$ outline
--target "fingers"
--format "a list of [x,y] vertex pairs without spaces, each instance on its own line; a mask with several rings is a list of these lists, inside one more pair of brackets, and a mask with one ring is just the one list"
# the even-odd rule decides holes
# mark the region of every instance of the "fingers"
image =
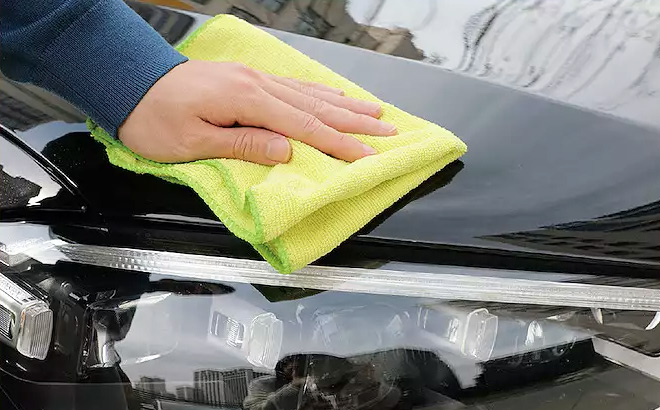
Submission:
[[[376,119],[370,116],[353,112],[348,109],[336,106],[325,99],[303,94],[291,88],[275,82],[268,82],[262,85],[262,86],[268,93],[292,106],[315,116],[325,124],[341,132],[383,136],[396,134],[396,128],[392,125]],[[315,91],[316,95],[321,94],[327,94],[332,97],[340,99],[346,99],[346,97],[342,97],[332,94]]]
[[275,82],[288,87],[302,94],[321,99],[330,103],[338,107],[347,109],[355,113],[367,115],[378,119],[382,113],[382,107],[377,103],[346,97],[336,92],[332,92],[321,87],[329,88],[331,90],[337,90],[332,88],[322,85],[316,83],[306,82],[274,76],[268,76]]
[[234,158],[265,165],[274,165],[289,162],[291,155],[291,146],[287,139],[282,135],[265,129],[248,127],[236,127],[228,128],[215,126],[202,121],[197,132],[202,135],[196,147],[191,147],[196,157],[201,158]]
[[253,96],[253,102],[247,106],[239,107],[239,124],[267,128],[279,134],[288,136],[312,146],[327,154],[346,161],[352,161],[377,153],[374,149],[362,143],[352,136],[338,131],[325,124],[318,118],[311,114],[286,103],[262,90],[262,95]]

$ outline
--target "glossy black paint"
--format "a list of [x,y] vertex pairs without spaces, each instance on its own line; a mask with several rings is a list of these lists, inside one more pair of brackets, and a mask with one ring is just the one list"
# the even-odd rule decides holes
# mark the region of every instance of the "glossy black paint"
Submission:
[[[421,185],[318,263],[329,265],[431,270],[435,264],[515,269],[524,272],[593,273],[616,276],[657,278],[660,253],[660,130],[630,116],[604,114],[588,104],[575,105],[488,82],[490,75],[477,75],[479,64],[453,72],[442,69],[446,64],[417,62],[274,30],[275,35],[399,107],[440,124],[458,134],[469,145],[469,153]],[[206,367],[222,368],[233,361],[204,344],[209,306],[223,303],[223,296],[236,294],[261,309],[276,312],[302,342],[312,339],[310,323],[318,323],[318,310],[344,313],[342,321],[363,323],[362,332],[382,332],[383,312],[410,313],[413,302],[401,298],[218,282],[186,282],[164,277],[61,263],[53,265],[32,264],[19,273],[34,283],[49,277],[49,296],[57,313],[55,350],[44,363],[24,359],[11,350],[0,349],[0,408],[133,409],[155,398],[136,387],[142,376],[159,376],[191,386],[194,370]],[[84,130],[83,115],[50,116],[49,120],[69,120],[35,126],[44,119],[17,122],[18,138],[4,129],[2,145],[9,141],[19,146],[26,163],[37,162],[43,171],[34,183],[53,186],[54,195],[26,206],[11,205],[0,212],[1,221],[32,221],[46,223],[51,235],[78,242],[249,258],[259,258],[250,246],[232,236],[191,190],[148,176],[136,175],[109,165],[102,148]],[[439,381],[433,388],[450,399],[437,408],[453,408],[456,399],[469,408],[516,409],[543,402],[553,409],[582,405],[606,408],[647,409],[658,407],[657,382],[602,359],[588,340],[488,361],[473,388],[457,387],[460,370],[439,364],[453,355],[445,352],[434,358],[424,354],[412,367],[415,371],[431,363]],[[196,335],[200,339],[146,366],[123,363],[114,367],[89,369],[99,358],[84,348],[92,331],[78,326],[96,321],[117,325],[112,337],[131,346],[125,337],[150,333],[144,321],[134,324],[133,314],[91,318],[90,312],[109,300],[136,300],[169,291],[175,299],[168,312],[185,323],[179,335]],[[659,353],[656,333],[644,330],[651,318],[638,312],[604,312],[605,323],[596,323],[588,310],[579,312],[571,324],[590,329],[650,357]],[[132,5],[173,43],[206,18],[200,15],[179,15],[174,11],[143,4]],[[503,332],[514,335],[524,330],[519,324],[550,314],[541,308],[488,305],[489,310],[511,320]],[[420,381],[414,378],[399,382],[401,390],[419,399]],[[352,338],[377,349],[377,336]],[[8,151],[0,150],[3,166]],[[606,278],[595,278],[595,283],[608,283]],[[638,286],[658,286],[650,280]]]
[[[518,251],[620,260],[658,266],[660,254],[660,215],[654,206],[660,198],[660,180],[657,176],[660,162],[660,131],[603,114],[589,111],[440,69],[433,66],[285,33],[276,33],[284,40],[403,109],[443,125],[461,137],[469,147],[468,153],[456,164],[443,171],[421,189],[431,192],[411,202],[403,201],[357,235],[360,239],[379,238],[472,249],[489,254],[495,251]],[[164,221],[175,219],[202,228],[208,224],[216,230],[217,220],[190,190],[169,184],[149,176],[139,176],[114,168],[105,161],[103,149],[85,133],[60,133],[57,129],[70,127],[53,123],[48,133],[25,131],[20,136],[31,145],[39,147],[44,155],[78,185],[94,209],[108,217]],[[602,224],[609,219],[620,221],[628,212],[633,218],[617,230]],[[641,220],[633,214],[641,207],[646,207]],[[565,224],[582,224],[580,228],[566,229]],[[600,246],[593,246],[589,240],[596,240]]]
[[0,144],[3,154],[2,171],[2,188],[3,196],[0,205],[2,209],[22,209],[33,207],[55,211],[84,211],[85,205],[84,196],[73,181],[43,155],[33,150],[22,140],[9,130],[0,125]]
[[[187,188],[149,176],[131,173],[112,166],[107,162],[103,149],[86,133],[71,133],[46,144],[42,152],[76,183],[77,189],[86,193],[86,198],[90,201],[89,218],[74,218],[68,225],[56,224],[55,233],[64,237],[86,243],[199,253],[214,255],[260,258],[251,247],[228,232],[196,195]],[[438,173],[371,222],[354,237],[318,263],[342,266],[374,266],[391,261],[520,269],[527,270],[609,274],[621,276],[655,277],[658,273],[653,267],[617,261],[589,260],[572,256],[542,255],[505,248],[497,242],[491,242],[496,246],[478,247],[473,243],[423,241],[423,237],[400,237],[378,238],[373,233],[383,229],[398,229],[400,235],[409,235],[417,225],[409,221],[397,223],[398,214],[407,215],[408,209],[418,203],[444,203],[442,197],[434,198],[453,185],[456,177],[465,170],[463,161],[457,161]],[[4,211],[4,219],[27,217],[21,210]],[[32,212],[27,216],[33,220],[48,219],[48,215]],[[426,220],[432,223],[435,216],[431,214]],[[62,215],[58,215],[54,221],[61,222]],[[99,226],[107,227],[107,231],[99,231]],[[438,230],[438,238],[447,233]]]
[[[524,353],[503,356],[481,363],[462,357],[454,350],[439,346],[434,352],[420,348],[434,327],[425,321],[422,329],[417,311],[438,305],[436,324],[446,323],[446,313],[486,307],[501,318],[495,352],[508,351],[512,340],[530,338],[527,327],[530,322],[551,315],[573,314],[566,324],[584,326],[632,342],[637,334],[645,355],[650,353],[641,342],[657,344],[657,332],[634,331],[630,324],[637,321],[643,328],[650,318],[645,312],[630,312],[635,318],[618,318],[627,330],[616,334],[618,324],[605,311],[605,324],[596,323],[587,309],[489,304],[455,301],[422,301],[398,297],[259,286],[221,281],[192,282],[155,275],[60,262],[45,265],[32,260],[9,270],[2,268],[3,274],[34,284],[47,293],[56,317],[52,350],[45,362],[26,359],[10,349],[0,349],[0,386],[11,394],[11,401],[0,402],[11,409],[88,409],[142,409],[157,402],[196,410],[223,407],[205,404],[197,399],[174,397],[174,387],[194,385],[193,375],[204,369],[251,369],[250,365],[227,354],[208,339],[208,315],[214,311],[230,312],[237,301],[256,309],[275,313],[287,326],[285,352],[291,352],[304,361],[301,370],[313,378],[328,372],[334,377],[353,374],[355,364],[374,366],[377,376],[384,376],[399,405],[368,406],[364,408],[412,408],[433,403],[440,409],[487,405],[491,408],[525,408],[520,398],[533,393],[541,395],[553,410],[577,403],[590,404],[607,402],[610,409],[625,402],[629,409],[642,410],[654,401],[649,396],[658,382],[606,361],[596,353],[590,339],[581,337],[549,348],[532,348]],[[112,340],[123,361],[112,366],[95,367],[104,361],[96,349],[99,327],[106,330],[106,340]],[[169,302],[155,302],[156,321],[143,315],[150,310],[148,299],[167,293]],[[143,383],[149,376],[167,382],[167,391],[160,391]],[[400,318],[404,333],[389,331],[392,316]],[[624,376],[631,385],[624,388],[607,380]],[[359,390],[362,382],[371,380],[368,375],[360,375],[351,384]],[[552,337],[552,327],[547,327],[540,346]],[[170,332],[166,341],[156,337],[163,331]],[[575,393],[580,390],[589,392],[585,398]],[[132,307],[119,307],[127,303],[137,303]],[[326,389],[333,390],[333,383],[327,382]],[[356,355],[350,352],[371,349]],[[236,408],[235,398],[227,399]],[[568,329],[560,325],[560,334]]]

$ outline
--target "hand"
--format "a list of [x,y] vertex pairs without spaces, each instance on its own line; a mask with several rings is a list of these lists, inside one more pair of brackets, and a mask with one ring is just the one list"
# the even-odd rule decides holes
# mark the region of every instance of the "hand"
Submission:
[[345,97],[341,91],[327,86],[269,75],[236,63],[222,63],[190,60],[174,68],[154,84],[118,130],[118,137],[127,147],[143,157],[161,162],[181,162],[212,158],[235,158],[266,165],[288,162],[291,156],[291,147],[285,135],[314,147],[327,154],[346,161],[353,161],[376,152],[347,133],[375,135],[396,135],[395,127],[377,119],[382,112],[379,104]]

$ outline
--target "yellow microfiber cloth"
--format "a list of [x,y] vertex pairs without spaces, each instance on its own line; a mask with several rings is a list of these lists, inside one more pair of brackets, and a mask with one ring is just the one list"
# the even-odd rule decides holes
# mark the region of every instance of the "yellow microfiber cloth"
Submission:
[[292,272],[328,253],[408,192],[466,152],[466,145],[450,132],[437,125],[416,117],[378,99],[368,92],[262,30],[230,15],[219,15],[206,22],[178,47],[179,51],[191,59],[240,62],[260,71],[276,75],[321,83],[344,90],[347,96],[376,102],[383,106],[382,121],[396,125],[399,134],[391,137],[355,136],[379,153],[350,163],[333,158],[305,144],[292,140],[292,156],[289,163],[272,166],[265,166],[234,159],[216,159],[174,164],[157,163],[138,156],[89,120],[88,125],[94,137],[105,145],[110,162],[115,165],[139,173],[150,174],[191,187],[206,203],[232,233],[250,243],[273,266],[282,273]]

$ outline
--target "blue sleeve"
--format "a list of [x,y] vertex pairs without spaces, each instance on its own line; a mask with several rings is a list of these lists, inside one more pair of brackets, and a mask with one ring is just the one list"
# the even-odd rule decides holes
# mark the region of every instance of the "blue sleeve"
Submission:
[[170,69],[187,60],[171,46],[147,23],[121,0],[3,0],[0,9],[0,67],[6,76],[16,81],[28,82],[49,90],[73,103],[111,134],[115,136],[118,128],[152,85]]

